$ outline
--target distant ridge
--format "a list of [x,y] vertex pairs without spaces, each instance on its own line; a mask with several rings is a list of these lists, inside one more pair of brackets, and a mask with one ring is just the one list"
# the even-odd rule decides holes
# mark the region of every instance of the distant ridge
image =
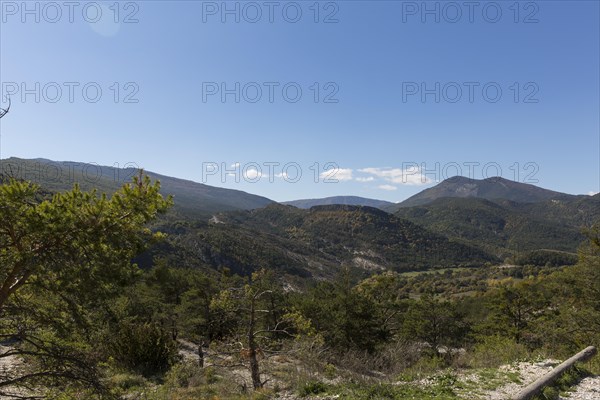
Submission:
[[489,200],[508,200],[521,203],[532,203],[556,199],[568,199],[576,197],[576,196],[545,189],[529,184],[517,182],[500,177],[493,177],[481,180],[467,178],[460,176],[456,176],[445,180],[433,187],[426,189],[402,202],[394,206],[385,208],[389,211],[394,211],[400,208],[429,204],[438,199],[446,197],[461,198],[477,198]]
[[309,209],[315,206],[330,205],[341,205],[364,206],[383,209],[394,205],[394,203],[386,201],[355,196],[335,196],[331,197],[312,199],[303,199],[285,202],[281,204],[291,205],[301,209]]
[[[97,188],[99,192],[113,193],[132,178],[137,172],[137,168],[118,168],[81,162],[63,161],[54,161],[41,158],[31,159],[11,158],[0,160],[0,173],[7,176],[30,180],[47,190],[56,192],[70,190],[74,183],[78,183],[84,191]],[[161,180],[161,191],[164,195],[173,194],[175,203],[175,210],[186,215],[209,215],[215,212],[239,210],[247,210],[264,207],[274,202],[270,199],[237,190],[221,188],[207,185],[188,180],[171,177],[148,171],[144,172],[154,180]]]

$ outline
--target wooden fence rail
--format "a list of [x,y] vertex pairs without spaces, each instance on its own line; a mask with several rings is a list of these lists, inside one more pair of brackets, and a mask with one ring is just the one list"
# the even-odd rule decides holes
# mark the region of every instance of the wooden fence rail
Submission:
[[562,376],[565,372],[571,368],[578,362],[585,362],[594,356],[598,352],[594,346],[590,346],[575,355],[562,363],[551,371],[545,375],[523,389],[518,395],[513,398],[513,400],[528,400],[541,392],[547,386],[552,384]]

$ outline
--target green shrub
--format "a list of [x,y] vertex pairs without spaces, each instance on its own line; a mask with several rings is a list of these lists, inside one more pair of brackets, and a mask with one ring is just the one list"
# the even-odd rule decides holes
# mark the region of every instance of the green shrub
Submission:
[[273,396],[273,391],[266,389],[263,389],[265,388],[254,391],[251,396],[251,400],[268,400],[272,398]]
[[435,377],[434,379],[438,385],[443,386],[451,387],[454,386],[457,381],[457,376],[454,374],[450,372],[445,372],[444,374],[436,376]]
[[109,350],[112,356],[121,366],[141,374],[146,377],[158,374],[165,373],[178,359],[178,352],[177,343],[171,339],[171,335],[156,324],[152,323],[143,323],[121,322],[109,342]]
[[371,385],[366,391],[366,399],[373,400],[383,400],[385,399],[394,400],[397,398],[397,394],[393,387],[386,385]]
[[216,369],[213,367],[204,367],[204,376],[206,380],[206,383],[211,384],[215,383],[218,381],[218,377],[216,373]]
[[166,374],[164,380],[166,386],[177,388],[185,388],[193,385],[194,386],[203,382],[204,372],[196,363],[189,362],[176,363]]
[[324,368],[324,374],[326,378],[330,379],[334,379],[337,375],[337,370],[335,366],[333,364],[327,363]]
[[124,391],[134,388],[144,387],[148,383],[142,376],[133,374],[125,373],[118,373],[109,377],[109,382],[110,386],[111,386]]
[[416,363],[403,371],[398,377],[399,380],[406,382],[410,382],[421,379],[437,372],[445,367],[445,363],[443,359],[439,357],[435,356],[423,356],[422,358],[418,359]]
[[568,389],[572,386],[576,384],[579,380],[588,375],[587,371],[579,367],[575,366],[567,371],[555,382],[553,386],[562,391]]
[[547,400],[557,400],[560,398],[559,393],[557,389],[553,387],[547,387],[543,390],[542,395],[542,399]]
[[338,394],[340,399],[349,400],[394,400],[417,399],[459,400],[459,397],[455,393],[442,385],[436,384],[425,387],[409,384],[403,385],[383,384],[385,383],[373,384],[358,383],[352,384],[346,383],[342,385],[330,388],[329,392]]
[[327,386],[323,382],[317,381],[310,381],[305,383],[301,386],[299,390],[299,396],[304,397],[311,395],[315,395],[327,392]]
[[600,375],[600,355],[595,357],[583,364],[583,365],[587,371],[588,370],[591,374],[596,375]]
[[470,363],[472,367],[481,368],[488,368],[495,367],[521,359],[527,356],[527,350],[525,346],[512,340],[512,339],[496,335],[498,336],[486,336],[481,339],[479,343],[474,346],[471,357]]

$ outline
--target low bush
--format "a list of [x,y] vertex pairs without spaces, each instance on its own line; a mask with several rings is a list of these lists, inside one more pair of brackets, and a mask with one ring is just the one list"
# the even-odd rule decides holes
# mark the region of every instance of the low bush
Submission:
[[176,342],[172,339],[171,335],[156,324],[152,323],[121,322],[111,338],[108,346],[112,357],[120,366],[139,373],[146,377],[165,373],[173,365],[178,361],[178,347]]
[[327,391],[327,386],[323,382],[317,381],[308,381],[300,386],[298,393],[301,397],[305,397],[311,395],[316,395],[328,392]]

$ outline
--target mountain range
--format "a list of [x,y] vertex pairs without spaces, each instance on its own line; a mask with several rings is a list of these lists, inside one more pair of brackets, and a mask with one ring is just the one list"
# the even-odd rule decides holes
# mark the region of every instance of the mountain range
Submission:
[[449,197],[458,198],[477,198],[489,200],[496,200],[500,199],[523,203],[531,203],[555,199],[571,199],[576,196],[541,188],[533,185],[509,180],[501,177],[492,177],[481,180],[472,179],[461,176],[456,176],[445,180],[433,187],[424,190],[396,205],[388,208],[389,210],[393,211],[399,208],[429,204],[437,199]]
[[405,218],[431,230],[443,234],[460,242],[477,246],[499,257],[504,257],[512,253],[520,253],[543,249],[573,253],[585,239],[584,228],[600,220],[600,198],[596,196],[574,196],[574,198],[561,200],[555,199],[534,203],[519,203],[503,199],[492,201],[479,198],[439,198],[425,205],[399,208],[394,215]]
[[291,205],[303,209],[310,209],[311,207],[325,205],[344,205],[365,206],[383,209],[393,207],[394,203],[386,201],[354,196],[333,196],[335,197],[330,197],[314,199],[303,199],[284,202],[281,204]]
[[[151,178],[160,180],[162,193],[174,195],[175,206],[173,211],[156,223],[155,227],[167,233],[169,240],[140,258],[140,265],[151,265],[153,255],[171,259],[174,264],[246,273],[261,267],[271,268],[295,279],[310,277],[325,278],[331,276],[341,267],[349,268],[357,274],[366,275],[385,270],[407,271],[464,266],[474,267],[489,263],[500,263],[507,258],[527,262],[558,264],[572,262],[578,247],[585,239],[584,229],[600,221],[600,196],[574,196],[500,178],[479,180],[457,177],[446,180],[398,204],[352,196],[300,200],[279,204],[267,198],[240,191],[215,187],[146,171]],[[52,192],[68,190],[77,181],[84,190],[95,188],[102,192],[112,193],[139,171],[134,168],[123,169],[72,162],[59,162],[43,159],[26,160],[11,158],[0,161],[0,171],[3,177],[11,176],[33,180],[45,190]]]

